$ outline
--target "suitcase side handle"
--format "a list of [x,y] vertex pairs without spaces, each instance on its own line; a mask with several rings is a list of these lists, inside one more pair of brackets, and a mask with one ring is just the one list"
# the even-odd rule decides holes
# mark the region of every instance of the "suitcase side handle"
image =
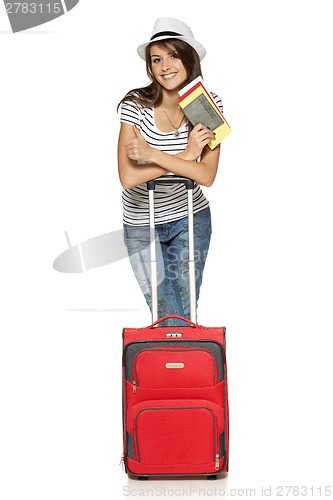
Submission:
[[158,178],[147,181],[147,189],[150,190],[154,190],[156,185],[159,184],[169,184],[180,183],[185,184],[186,188],[189,189],[194,189],[194,181],[191,179],[185,177],[173,175],[166,175],[164,176],[158,177]]
[[191,327],[196,328],[197,326],[198,325],[188,319],[187,318],[176,315],[168,315],[159,319],[149,326],[148,328],[152,329],[159,323],[168,319],[176,319],[181,320],[189,324]]

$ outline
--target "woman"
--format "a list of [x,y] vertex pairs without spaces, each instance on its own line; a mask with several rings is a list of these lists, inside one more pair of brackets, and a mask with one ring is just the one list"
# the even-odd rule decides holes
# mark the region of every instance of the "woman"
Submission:
[[[148,304],[151,309],[151,296],[149,274],[149,222],[147,181],[165,175],[175,174],[193,179],[195,183],[193,194],[196,282],[196,296],[198,301],[205,262],[209,247],[211,231],[211,220],[209,204],[199,185],[211,186],[214,181],[218,166],[220,147],[210,149],[207,145],[214,138],[214,134],[201,124],[190,127],[179,105],[178,91],[195,78],[202,75],[200,61],[205,55],[205,49],[194,37],[189,27],[181,21],[170,18],[160,18],[156,20],[151,39],[137,48],[138,53],[146,62],[147,74],[152,82],[147,86],[129,91],[121,101],[121,123],[118,146],[118,160],[119,176],[123,189],[124,238],[135,275]],[[188,265],[187,243],[188,239],[187,216],[187,191],[183,184],[158,185],[155,189],[155,223],[160,252],[158,262],[158,317],[174,314],[189,318]],[[222,103],[219,97],[211,94],[222,113]],[[169,320],[168,324],[180,324],[173,320]]]

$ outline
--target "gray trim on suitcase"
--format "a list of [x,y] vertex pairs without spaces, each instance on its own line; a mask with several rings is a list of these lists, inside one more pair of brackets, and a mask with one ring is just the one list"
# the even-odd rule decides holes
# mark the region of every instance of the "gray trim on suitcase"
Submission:
[[225,432],[223,431],[219,436],[219,457],[221,458],[225,456],[225,452],[226,448],[225,443]]
[[128,432],[126,432],[127,453],[127,455],[129,458],[134,460],[135,457],[134,452],[134,436]]

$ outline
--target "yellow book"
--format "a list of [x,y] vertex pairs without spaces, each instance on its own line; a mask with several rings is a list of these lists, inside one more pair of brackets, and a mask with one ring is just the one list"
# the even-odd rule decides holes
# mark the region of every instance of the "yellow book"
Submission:
[[215,138],[207,145],[213,150],[226,136],[230,134],[231,130],[229,125],[205,87],[202,78],[198,77],[180,91],[179,92],[180,97],[179,104],[183,110],[184,113],[192,125],[194,126],[199,123],[211,129],[215,134]]

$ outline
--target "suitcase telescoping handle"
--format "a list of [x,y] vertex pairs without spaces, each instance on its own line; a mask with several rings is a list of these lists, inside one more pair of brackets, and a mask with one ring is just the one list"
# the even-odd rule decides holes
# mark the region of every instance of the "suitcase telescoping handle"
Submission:
[[153,324],[158,318],[158,307],[157,284],[157,268],[156,251],[155,228],[154,201],[154,192],[156,184],[166,184],[181,183],[185,185],[187,189],[188,201],[188,222],[189,266],[189,283],[190,305],[190,318],[193,323],[196,323],[196,293],[195,272],[194,249],[194,233],[193,210],[193,197],[194,181],[190,179],[180,176],[171,176],[165,175],[147,182],[147,186],[149,193],[149,209],[150,231],[150,257],[151,279],[152,320]]

